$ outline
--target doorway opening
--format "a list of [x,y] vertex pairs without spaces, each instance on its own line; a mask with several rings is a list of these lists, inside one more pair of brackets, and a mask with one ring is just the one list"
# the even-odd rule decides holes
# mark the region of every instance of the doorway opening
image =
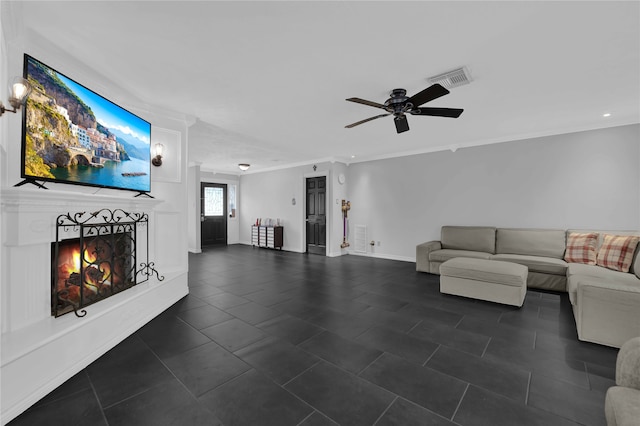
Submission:
[[306,252],[311,254],[326,255],[326,176],[313,177],[306,178]]
[[202,181],[201,186],[201,246],[223,245],[227,245],[227,213],[228,209],[227,188],[227,184],[206,183]]

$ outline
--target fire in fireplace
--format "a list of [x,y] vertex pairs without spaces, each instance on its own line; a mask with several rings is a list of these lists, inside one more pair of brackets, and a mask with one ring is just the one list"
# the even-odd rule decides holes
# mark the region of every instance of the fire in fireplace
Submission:
[[87,235],[80,237],[52,243],[52,315],[59,316],[72,311],[76,312],[82,308],[131,287],[135,284],[135,270],[134,247],[135,243],[131,232],[109,233],[111,226],[107,225],[95,225],[88,229]]

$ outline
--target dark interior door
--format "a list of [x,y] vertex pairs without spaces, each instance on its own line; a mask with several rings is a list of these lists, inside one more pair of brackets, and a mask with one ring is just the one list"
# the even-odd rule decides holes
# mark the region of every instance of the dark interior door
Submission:
[[306,241],[308,253],[326,255],[326,177],[306,178],[306,196],[307,200],[306,207]]
[[205,246],[221,244],[227,245],[227,184],[201,183],[201,245]]

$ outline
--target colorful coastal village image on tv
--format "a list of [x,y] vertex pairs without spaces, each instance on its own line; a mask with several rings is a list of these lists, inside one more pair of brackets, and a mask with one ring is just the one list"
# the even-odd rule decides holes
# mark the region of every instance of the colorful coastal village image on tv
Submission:
[[29,178],[68,182],[146,192],[150,191],[150,145],[151,127],[149,123],[98,95],[26,54],[27,78],[33,88],[25,106],[24,177]]

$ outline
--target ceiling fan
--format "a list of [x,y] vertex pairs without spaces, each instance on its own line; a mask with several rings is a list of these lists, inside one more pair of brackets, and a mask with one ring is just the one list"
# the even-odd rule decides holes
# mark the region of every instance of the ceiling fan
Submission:
[[387,113],[371,117],[345,126],[347,128],[351,128],[375,119],[391,115],[393,115],[397,133],[401,133],[409,130],[406,114],[455,118],[459,117],[464,109],[444,108],[422,107],[422,105],[428,102],[450,93],[448,89],[437,83],[408,98],[405,89],[393,89],[390,94],[390,98],[382,104],[358,98],[348,98],[347,101],[358,103],[378,108],[384,109]]

